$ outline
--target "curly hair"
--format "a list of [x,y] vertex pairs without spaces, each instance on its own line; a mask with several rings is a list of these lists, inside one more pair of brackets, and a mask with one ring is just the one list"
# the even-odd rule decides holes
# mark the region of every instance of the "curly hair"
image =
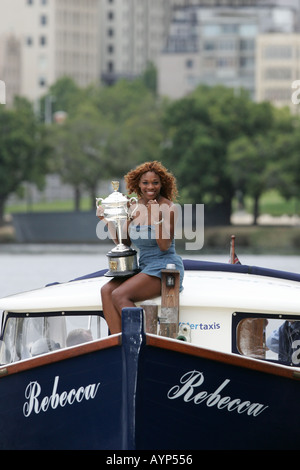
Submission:
[[178,194],[176,180],[172,173],[169,172],[160,162],[156,161],[146,162],[140,165],[126,174],[124,178],[126,183],[127,188],[130,194],[135,193],[140,197],[141,193],[139,186],[140,179],[143,174],[150,171],[156,173],[160,178],[162,187],[161,188],[161,195],[172,201],[176,200]]

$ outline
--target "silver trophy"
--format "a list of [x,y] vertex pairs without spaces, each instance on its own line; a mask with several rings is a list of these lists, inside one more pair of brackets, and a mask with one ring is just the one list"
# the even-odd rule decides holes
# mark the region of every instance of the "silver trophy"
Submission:
[[[102,198],[96,198],[96,208],[100,205],[103,207],[103,216],[108,222],[111,221],[115,223],[118,243],[107,255],[109,263],[109,271],[104,275],[109,277],[126,276],[134,275],[139,271],[137,261],[137,251],[131,248],[122,243],[122,225],[129,217],[130,206],[135,202],[137,203],[137,199],[133,197],[129,198],[118,191],[119,187],[119,181],[112,181],[114,192],[104,199]],[[132,216],[138,206],[131,212]]]

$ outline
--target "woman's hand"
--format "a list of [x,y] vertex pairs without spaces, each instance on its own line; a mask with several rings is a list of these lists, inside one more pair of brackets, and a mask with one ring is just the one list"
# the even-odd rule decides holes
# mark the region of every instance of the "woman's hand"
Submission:
[[146,206],[147,207],[148,215],[148,220],[150,225],[154,225],[159,224],[162,220],[162,213],[160,209],[160,206],[156,199],[152,200],[149,200]]
[[101,220],[105,219],[104,218],[104,209],[100,204],[98,207],[97,205],[96,216]]
[[159,213],[159,217],[155,219],[154,223],[156,235],[156,239],[159,247],[162,251],[168,250],[174,238],[175,230],[175,225],[177,217],[176,216],[176,206],[171,203],[167,202],[160,205]]

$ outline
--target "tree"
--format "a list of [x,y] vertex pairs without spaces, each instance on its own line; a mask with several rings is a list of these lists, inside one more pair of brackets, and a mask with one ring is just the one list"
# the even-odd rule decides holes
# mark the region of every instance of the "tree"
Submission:
[[269,187],[269,166],[272,161],[274,153],[270,136],[257,135],[252,138],[245,136],[240,137],[229,144],[228,153],[228,161],[229,165],[228,169],[234,186],[236,190],[240,190],[242,194],[246,194],[252,197],[254,201],[253,215],[254,219],[254,224],[256,224],[259,213],[259,200],[261,196]]
[[13,193],[19,190],[24,182],[35,182],[40,188],[43,184],[44,176],[47,170],[47,157],[49,152],[49,148],[45,139],[45,128],[37,122],[31,105],[26,99],[20,98],[16,98],[12,109],[7,109],[3,106],[0,107],[0,166],[1,170],[0,175],[0,224],[3,223],[4,209],[7,198]]
[[[238,184],[238,176],[235,172],[235,170],[240,173],[239,165],[245,163],[246,154],[251,152],[251,148],[255,153],[252,159],[244,168],[244,176],[245,184],[243,188],[239,188],[247,191],[250,196],[254,197],[254,222],[256,221],[259,211],[259,199],[262,193],[270,189],[274,189],[280,193],[284,198],[298,197],[300,182],[300,166],[299,161],[300,137],[299,118],[291,113],[290,108],[280,108],[272,107],[272,117],[265,116],[270,125],[268,130],[265,125],[262,129],[266,132],[261,133],[259,128],[253,139],[248,144],[248,149],[241,149],[240,155],[232,155],[229,159],[235,182],[235,188]],[[238,142],[235,142],[233,147],[237,150]]]
[[123,80],[110,87],[89,86],[81,92],[82,102],[72,107],[73,111],[62,126],[53,125],[52,136],[55,150],[54,155],[56,163],[51,170],[60,173],[63,181],[69,183],[74,187],[75,201],[75,210],[79,209],[81,191],[86,188],[90,193],[91,201],[95,201],[95,191],[98,184],[102,179],[120,178],[135,165],[142,161],[156,158],[159,151],[162,136],[161,123],[161,112],[163,104],[146,86],[141,78],[131,82]]
[[147,67],[143,74],[141,78],[147,88],[152,91],[153,95],[157,93],[157,70],[154,64],[152,63],[148,63]]
[[121,123],[116,123],[119,135],[119,158],[115,153],[115,158],[120,162],[118,167],[122,170],[123,174],[139,163],[159,158],[160,154],[161,143],[163,139],[163,131],[162,120],[163,110],[165,105],[163,101],[157,100],[152,94],[146,93],[141,97],[141,101],[133,112]]
[[77,86],[73,79],[67,76],[64,76],[57,80],[49,89],[48,93],[41,99],[40,108],[41,115],[40,118],[47,123],[53,122],[52,121],[53,114],[57,111],[64,111],[70,116],[75,115],[76,111],[84,100],[84,89]]
[[68,119],[63,125],[57,125],[52,128],[52,134],[54,145],[54,153],[55,159],[51,171],[59,173],[63,181],[71,185],[74,189],[75,210],[80,210],[80,199],[82,190],[86,189],[90,192],[91,198],[91,207],[95,206],[95,198],[96,188],[100,180],[109,177],[110,173],[111,161],[108,152],[109,143],[112,139],[113,129],[109,122],[103,120],[95,108],[86,103],[80,108],[80,112],[72,119]]
[[162,159],[174,172],[178,180],[181,195],[184,202],[203,203],[211,207],[221,203],[229,224],[231,211],[231,203],[235,190],[234,182],[228,168],[228,147],[233,140],[243,136],[253,137],[257,132],[264,133],[272,126],[272,106],[268,103],[262,103],[258,104],[251,101],[247,93],[241,89],[238,93],[234,90],[220,86],[212,87],[200,86],[192,93],[186,97],[169,104],[164,117],[165,133],[165,144],[162,151]]
[[300,177],[300,161],[299,157],[300,147],[300,122],[298,118],[298,122],[296,121],[292,132],[278,135],[274,141],[273,145],[275,156],[272,170],[272,175],[277,188],[283,197],[287,199],[294,197],[299,199]]

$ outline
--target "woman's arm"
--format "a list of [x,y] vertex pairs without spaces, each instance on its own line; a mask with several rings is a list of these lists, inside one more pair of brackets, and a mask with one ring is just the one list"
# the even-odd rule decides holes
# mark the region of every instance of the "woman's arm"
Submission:
[[165,251],[168,250],[171,244],[174,237],[176,220],[176,206],[168,201],[160,205],[153,203],[148,203],[148,208],[151,224],[155,226],[156,241],[161,251]]

